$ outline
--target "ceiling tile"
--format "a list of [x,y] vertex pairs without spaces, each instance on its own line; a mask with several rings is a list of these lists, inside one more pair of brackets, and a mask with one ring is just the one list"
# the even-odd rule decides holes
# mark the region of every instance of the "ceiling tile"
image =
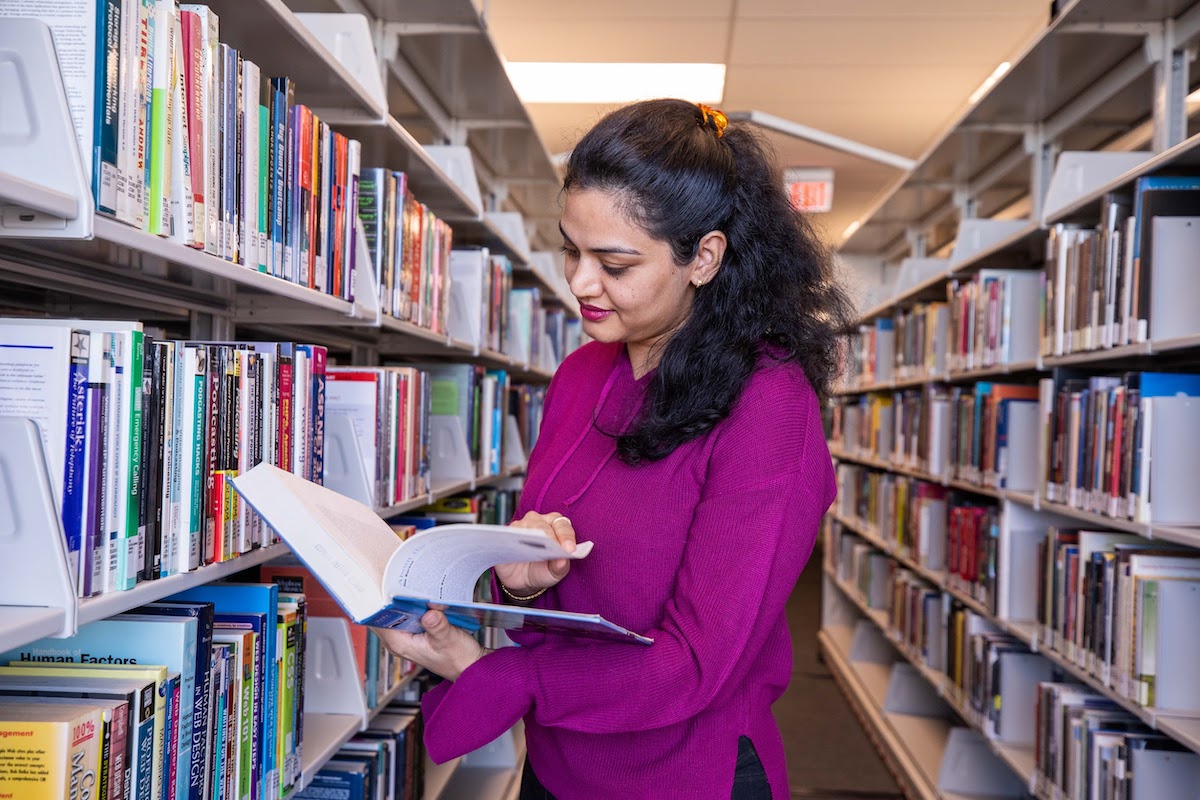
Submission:
[[835,5],[827,0],[739,0],[738,13],[739,18],[768,17],[785,18],[808,17],[951,17],[982,17],[1006,15],[1040,20],[1044,23],[1049,21],[1049,0],[839,0]]
[[822,18],[792,20],[741,19],[734,26],[729,63],[763,65],[941,65],[971,65],[990,61],[991,68],[1019,52],[1019,48],[1036,32],[1028,19],[1008,16],[986,17],[989,37],[982,42],[975,34],[982,20],[963,18],[928,19],[905,17],[853,20],[853,36],[845,35],[850,24],[846,19]]
[[[887,68],[851,66],[831,67],[822,66],[782,67],[738,66],[730,68],[727,74],[725,105],[732,111],[735,104],[764,110],[777,109],[776,113],[799,113],[812,104],[843,104],[857,107],[868,113],[878,105],[887,106],[899,103],[937,104],[949,108],[962,104],[994,67],[981,65],[973,69],[930,66],[893,65]],[[877,112],[878,123],[886,127],[893,119]]]
[[[588,20],[609,19],[634,20],[648,18],[671,18],[679,20],[715,18],[728,19],[733,12],[734,0],[617,0],[598,2],[594,0],[487,0],[486,17],[490,25],[499,20],[524,19],[536,22],[563,19],[579,22]],[[579,35],[587,35],[587,31],[581,31]]]
[[506,59],[512,61],[625,62],[686,63],[724,63],[728,46],[729,25],[727,20],[676,18],[582,20],[544,19],[533,23],[524,19],[497,18],[492,21],[491,30]]

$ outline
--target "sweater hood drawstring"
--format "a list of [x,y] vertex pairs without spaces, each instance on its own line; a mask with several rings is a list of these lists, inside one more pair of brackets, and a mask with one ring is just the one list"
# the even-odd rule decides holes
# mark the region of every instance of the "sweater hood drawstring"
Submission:
[[[534,508],[542,509],[546,493],[561,471],[583,444],[592,426],[584,426],[576,440],[560,459],[548,476],[539,493]],[[615,384],[621,364],[621,360],[619,356],[615,360],[599,395],[593,422],[598,419],[607,399]],[[592,484],[603,469],[616,454],[615,447],[596,467],[580,489],[564,502],[564,507],[568,507],[578,500]]]

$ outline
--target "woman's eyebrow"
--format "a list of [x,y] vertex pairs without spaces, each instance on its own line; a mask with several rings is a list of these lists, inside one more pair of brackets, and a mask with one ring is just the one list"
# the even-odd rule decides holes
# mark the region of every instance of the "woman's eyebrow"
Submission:
[[[604,254],[620,254],[638,256],[644,255],[639,251],[632,248],[618,246],[614,246],[587,248],[589,252]],[[560,223],[559,228],[561,234],[565,241],[571,244],[574,244],[570,237],[568,236]]]

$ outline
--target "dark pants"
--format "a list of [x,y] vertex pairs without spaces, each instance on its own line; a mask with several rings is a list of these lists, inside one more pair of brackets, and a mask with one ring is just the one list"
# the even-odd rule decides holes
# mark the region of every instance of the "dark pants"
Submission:
[[[739,740],[739,747],[731,800],[770,800],[771,794],[765,771],[749,737],[742,736]],[[524,767],[520,792],[518,800],[556,800],[543,786],[533,772],[527,756]]]

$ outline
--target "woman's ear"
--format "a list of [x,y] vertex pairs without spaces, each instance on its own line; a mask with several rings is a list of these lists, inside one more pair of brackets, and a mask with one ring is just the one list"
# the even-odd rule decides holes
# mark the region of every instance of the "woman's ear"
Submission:
[[711,231],[700,238],[696,255],[692,262],[690,281],[694,286],[699,287],[710,282],[716,275],[721,265],[727,245],[726,235],[720,231]]

